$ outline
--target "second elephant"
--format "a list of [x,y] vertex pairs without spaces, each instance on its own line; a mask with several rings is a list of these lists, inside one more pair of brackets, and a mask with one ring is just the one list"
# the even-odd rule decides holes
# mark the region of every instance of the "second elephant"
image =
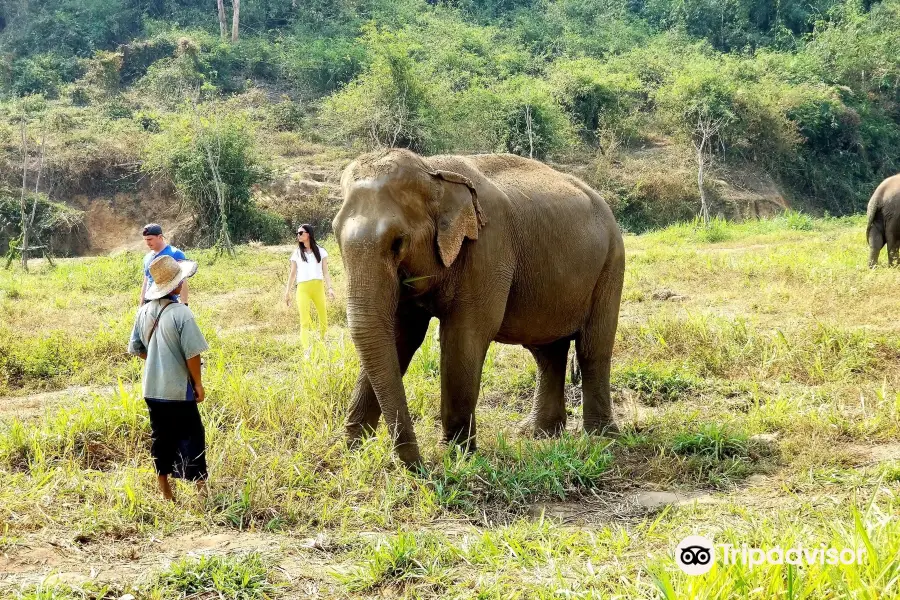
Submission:
[[875,267],[882,248],[887,244],[888,265],[892,266],[898,262],[898,251],[900,251],[900,175],[896,175],[886,179],[877,187],[868,204],[867,213],[867,227],[866,236],[870,250],[869,261],[869,267]]

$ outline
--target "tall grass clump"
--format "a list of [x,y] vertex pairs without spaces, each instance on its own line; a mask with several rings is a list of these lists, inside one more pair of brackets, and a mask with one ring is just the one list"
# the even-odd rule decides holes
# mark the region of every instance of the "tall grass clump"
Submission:
[[168,570],[158,575],[152,589],[153,597],[183,599],[210,596],[232,600],[270,600],[279,596],[278,584],[273,580],[270,566],[260,554],[253,553],[240,556],[205,556],[183,559],[171,565]]

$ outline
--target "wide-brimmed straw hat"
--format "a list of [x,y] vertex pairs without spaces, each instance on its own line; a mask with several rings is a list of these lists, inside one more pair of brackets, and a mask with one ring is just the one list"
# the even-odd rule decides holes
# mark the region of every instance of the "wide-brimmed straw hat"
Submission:
[[185,279],[194,275],[197,269],[197,263],[192,261],[176,261],[172,256],[164,255],[153,260],[148,268],[154,282],[145,293],[145,299],[150,300],[160,299],[168,295]]

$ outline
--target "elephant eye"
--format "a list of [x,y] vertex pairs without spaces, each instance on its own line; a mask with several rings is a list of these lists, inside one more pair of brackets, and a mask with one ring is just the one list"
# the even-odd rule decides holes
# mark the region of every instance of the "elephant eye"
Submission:
[[404,247],[408,236],[402,235],[396,238],[393,242],[391,247],[392,253],[396,256],[400,254]]

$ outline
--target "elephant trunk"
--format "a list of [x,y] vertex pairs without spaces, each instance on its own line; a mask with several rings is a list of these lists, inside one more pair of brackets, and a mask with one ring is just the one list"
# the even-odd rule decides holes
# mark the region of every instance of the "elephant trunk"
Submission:
[[349,329],[363,369],[369,379],[399,457],[407,466],[415,466],[422,463],[407,403],[395,339],[395,323],[399,294],[399,284],[396,273],[383,272],[369,264],[363,272],[354,269],[349,273],[347,309]]

